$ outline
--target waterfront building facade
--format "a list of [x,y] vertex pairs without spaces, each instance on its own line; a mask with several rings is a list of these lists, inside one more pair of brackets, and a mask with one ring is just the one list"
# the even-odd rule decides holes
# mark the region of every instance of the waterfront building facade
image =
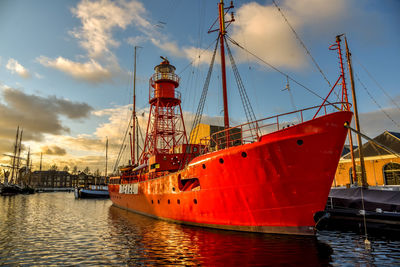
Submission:
[[[386,149],[370,141],[362,145],[362,149],[364,156],[367,183],[371,186],[400,186],[400,133],[385,131],[384,133],[374,138],[375,141],[396,153],[396,154],[390,152]],[[340,160],[335,176],[333,186],[350,186],[356,183],[356,179],[353,178],[351,155],[347,152]],[[354,152],[356,164],[356,170],[357,176],[361,176],[361,169],[358,154],[358,149],[355,149]]]

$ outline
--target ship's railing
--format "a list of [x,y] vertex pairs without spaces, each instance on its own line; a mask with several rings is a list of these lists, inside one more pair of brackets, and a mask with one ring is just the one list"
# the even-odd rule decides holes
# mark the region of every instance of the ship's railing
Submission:
[[151,85],[154,85],[155,82],[164,80],[167,81],[171,81],[176,83],[179,84],[180,80],[179,76],[174,73],[162,73],[158,72],[153,74],[150,80]]
[[202,154],[226,148],[228,143],[230,147],[255,142],[263,135],[277,131],[312,119],[316,116],[315,109],[319,109],[317,114],[321,116],[340,110],[340,107],[348,103],[342,102],[331,103],[307,108],[300,110],[294,111],[273,116],[240,125],[214,133],[210,136],[200,139],[200,144],[205,145],[200,154]]
[[[155,89],[151,87],[151,90],[149,90],[149,100],[151,101],[156,98],[156,93],[157,89],[156,91]],[[174,96],[172,97],[167,97],[169,98],[178,99],[176,100],[181,100],[181,92],[176,90],[174,90]],[[161,95],[158,97],[162,97],[166,98],[166,95],[159,94]]]

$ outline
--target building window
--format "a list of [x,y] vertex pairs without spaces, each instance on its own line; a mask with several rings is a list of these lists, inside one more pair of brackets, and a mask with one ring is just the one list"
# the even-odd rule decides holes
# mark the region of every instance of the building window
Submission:
[[383,169],[384,179],[385,185],[400,185],[400,164],[396,163],[389,163],[385,165],[384,165]]

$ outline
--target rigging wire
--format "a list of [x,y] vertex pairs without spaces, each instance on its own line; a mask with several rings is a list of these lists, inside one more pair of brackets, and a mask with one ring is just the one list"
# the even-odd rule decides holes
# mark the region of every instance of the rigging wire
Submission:
[[326,82],[328,83],[329,87],[332,87],[331,84],[324,73],[321,68],[318,64],[314,58],[311,54],[309,50],[299,36],[284,14],[280,8],[277,4],[275,0],[272,0],[273,3],[280,13],[289,27],[292,31],[296,38],[300,43],[305,50],[307,54],[308,54],[312,61],[323,77]]
[[196,58],[194,59],[181,70],[178,74],[180,76],[183,72],[187,70],[187,68],[193,64],[197,59],[198,58],[200,58],[202,54],[206,52],[218,39],[218,38],[211,43],[210,44],[207,48],[203,49],[202,50]]
[[[280,70],[271,64],[267,62],[241,45],[233,39],[230,36],[226,35],[229,40],[230,41],[234,44],[257,59],[268,66],[282,75],[288,78],[292,81],[298,85],[302,87],[314,95],[322,100],[326,100],[325,99],[309,88],[299,82],[286,73]],[[327,104],[332,104],[335,108],[339,108],[337,106],[327,100],[325,102],[329,103]]]
[[128,126],[125,132],[121,146],[116,160],[114,166],[113,170],[114,172],[117,168],[119,163],[124,149],[125,149],[126,146],[126,144],[124,148],[124,142],[125,144],[126,137],[130,129],[133,115],[132,113],[130,120],[128,124]]
[[[242,103],[245,112],[246,118],[248,123],[252,122],[254,122],[250,124],[249,123],[251,135],[254,136],[258,135],[257,131],[258,129],[256,121],[256,117],[255,115],[249,99],[245,88],[243,83],[236,65],[226,38],[224,37],[228,54],[230,59],[231,65],[235,78],[238,88]],[[255,129],[256,133],[252,133]]]
[[[250,76],[246,80],[250,86],[248,86],[251,90],[253,95],[258,95],[256,94],[256,90],[257,86],[255,84],[255,79],[253,69],[250,63],[251,62],[248,53],[245,53],[246,60],[247,66],[248,64],[247,76]],[[256,111],[259,115],[260,113],[260,107],[259,102],[257,97],[253,98],[254,101],[253,104],[255,103]],[[246,40],[245,35],[242,31],[241,33],[241,39],[243,40],[244,46],[248,47],[247,46],[247,44]],[[241,21],[241,19],[240,14],[236,13],[235,14],[236,20]]]
[[[356,59],[356,61],[364,70],[367,74],[382,91],[390,100],[397,108],[398,109],[400,110],[400,106],[394,101],[392,97],[390,97],[386,91],[373,77],[363,64],[361,64],[361,62]],[[354,59],[354,56],[353,57]]]
[[363,84],[356,73],[355,72],[355,77],[356,77],[358,81],[362,86],[369,96],[373,101],[386,116],[399,128],[400,128],[400,125],[395,121],[394,120],[382,107],[374,98],[370,93],[364,84],[364,82]]
[[197,109],[194,120],[192,125],[191,132],[192,133],[190,137],[189,142],[190,143],[197,139],[198,131],[199,130],[197,126],[200,124],[206,99],[210,81],[211,80],[212,70],[214,65],[216,53],[217,51],[219,40],[217,39],[214,50],[209,69],[207,75],[207,77],[204,84],[201,96]]
[[[293,95],[291,91],[289,80],[289,79],[290,78],[286,77],[287,80],[286,87],[280,91],[284,91],[287,90],[289,94],[293,110],[297,111],[297,108],[295,104]],[[298,113],[296,113],[297,120],[300,121],[301,121]]]

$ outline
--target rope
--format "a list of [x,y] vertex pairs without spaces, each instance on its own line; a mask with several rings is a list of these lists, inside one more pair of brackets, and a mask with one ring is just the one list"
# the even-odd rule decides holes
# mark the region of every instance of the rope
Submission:
[[365,85],[362,83],[357,74],[355,74],[355,75],[357,79],[369,96],[373,101],[386,116],[399,128],[400,128],[400,125],[392,118],[391,117],[382,107],[373,97],[367,89]]
[[[178,73],[179,77],[183,72],[185,72],[187,68],[193,64],[197,59],[196,57],[195,59],[194,59],[182,69],[183,70]],[[211,42],[209,46],[199,53],[198,58],[200,58],[202,54],[208,50],[214,43],[215,42],[219,41],[218,40],[218,37],[216,41],[215,39],[212,43]]]
[[[359,135],[369,141],[373,143],[379,147],[385,150],[399,158],[400,158],[400,154],[390,148],[378,142],[367,136],[359,131],[355,130],[357,129],[352,128],[347,124],[345,124],[344,127],[345,127]],[[362,148],[357,148],[360,149]]]
[[280,8],[275,1],[276,0],[272,0],[273,3],[280,13],[290,28],[294,34],[296,38],[300,43],[305,50],[306,52],[309,56],[314,64],[330,87],[332,86],[324,73],[314,58],[311,54],[309,50],[301,39],[288,20]]
[[[245,113],[246,117],[248,123],[252,122],[254,123],[249,124],[250,128],[251,135],[254,136],[258,135],[258,130],[257,123],[255,123],[256,119],[254,112],[249,99],[245,88],[241,78],[233,57],[230,48],[228,44],[228,42],[226,42],[226,38],[224,38],[225,40],[228,53],[232,67],[240,96]],[[253,133],[253,130],[256,130],[256,133]]]
[[114,172],[117,168],[121,158],[123,152],[125,148],[124,145],[126,137],[130,128],[130,125],[132,120],[133,114],[132,114],[126,130],[125,133],[120,149],[116,160],[114,166],[113,170]]
[[[386,91],[376,80],[377,79],[374,79],[370,73],[361,63],[361,62],[356,59],[357,63],[362,67],[367,74],[375,83],[382,91],[390,100],[400,111],[400,106],[393,100],[394,99],[390,97]],[[354,56],[353,57],[354,59]]]
[[193,140],[197,139],[198,131],[199,130],[197,126],[200,124],[203,112],[207,94],[211,77],[212,73],[213,65],[214,67],[215,58],[219,41],[218,42],[218,38],[216,41],[214,50],[210,65],[205,82],[203,88],[201,96],[197,109],[194,120],[192,125],[191,132],[192,134],[190,135],[189,144],[191,144]]
[[[287,78],[308,91],[322,100],[326,100],[325,99],[309,88],[299,82],[286,73],[280,70],[274,66],[264,60],[258,56],[248,50],[242,46],[230,37],[231,36],[225,35],[232,43],[251,55],[260,61]],[[327,100],[326,102],[329,104],[331,104],[336,108],[338,109],[338,107],[337,107]]]

